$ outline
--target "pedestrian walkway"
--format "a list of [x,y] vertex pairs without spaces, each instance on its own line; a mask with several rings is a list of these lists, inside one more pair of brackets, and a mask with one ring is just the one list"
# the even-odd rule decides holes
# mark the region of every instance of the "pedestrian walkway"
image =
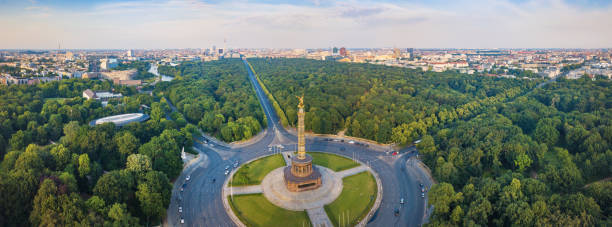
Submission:
[[345,178],[345,177],[357,174],[368,170],[368,167],[363,165],[360,165],[360,166],[346,170],[338,172],[336,172],[337,176],[341,178]]
[[286,166],[290,166],[291,165],[291,161],[289,157],[291,155],[292,155],[293,152],[289,151],[287,152],[282,152],[282,155],[285,161],[286,165]]
[[343,188],[342,181],[333,171],[324,167],[318,166],[317,167],[322,176],[322,185],[318,188],[313,190],[298,192],[292,192],[288,190],[284,181],[283,172],[284,167],[277,168],[264,177],[261,185],[262,187],[264,196],[273,204],[277,206],[288,210],[299,211],[320,207],[333,202],[341,193]]
[[333,226],[323,207],[318,207],[316,208],[308,209],[306,210],[312,225],[312,226],[317,227],[333,227]]
[[264,192],[261,185],[253,185],[253,186],[233,187],[225,187],[224,189],[226,193],[226,194],[231,195],[231,194],[235,195],[248,194],[255,194]]

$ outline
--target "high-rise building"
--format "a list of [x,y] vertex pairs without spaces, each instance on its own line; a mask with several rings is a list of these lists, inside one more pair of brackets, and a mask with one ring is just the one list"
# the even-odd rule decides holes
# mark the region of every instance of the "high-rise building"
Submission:
[[414,48],[407,48],[407,51],[409,55],[408,57],[412,58],[413,56],[414,58]]
[[337,47],[333,47],[332,51],[332,55],[338,55],[338,48]]
[[399,48],[394,48],[393,51],[393,58],[397,59],[401,57],[401,53]]
[[127,50],[126,54],[128,58],[129,57],[134,57],[134,55],[132,50]]
[[345,47],[341,47],[339,51],[339,54],[342,56],[348,56],[348,53]]

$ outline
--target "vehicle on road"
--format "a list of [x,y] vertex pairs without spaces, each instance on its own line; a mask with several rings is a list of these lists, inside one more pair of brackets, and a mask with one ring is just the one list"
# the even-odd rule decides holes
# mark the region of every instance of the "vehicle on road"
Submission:
[[180,191],[183,192],[184,190],[183,186],[182,188],[181,186]]
[[423,191],[421,194],[421,198],[424,198],[425,197],[425,193]]
[[225,170],[227,170],[231,167],[228,165],[227,165],[225,166]]
[[182,218],[181,217],[180,223],[183,224],[185,223],[184,219]]
[[225,170],[225,173],[223,174],[228,175],[230,171],[229,170]]
[[394,214],[395,216],[399,216],[400,213],[398,208],[395,208],[394,210]]
[[355,144],[355,141],[351,140],[347,143],[351,144]]
[[180,205],[178,208],[178,212],[181,213],[182,213],[182,208]]
[[400,204],[404,204],[404,198],[401,198],[400,200]]
[[212,183],[215,183],[216,182],[216,178],[213,178],[212,181]]
[[340,142],[340,140],[336,139],[334,139],[333,142]]
[[345,151],[346,150],[345,147],[341,147],[340,149],[341,151]]
[[190,175],[188,175],[185,180],[188,181],[190,180]]

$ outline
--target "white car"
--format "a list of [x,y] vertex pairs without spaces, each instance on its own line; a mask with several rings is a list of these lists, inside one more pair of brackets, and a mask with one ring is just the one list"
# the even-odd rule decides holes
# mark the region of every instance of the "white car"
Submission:
[[180,223],[183,224],[185,223],[183,218],[181,218]]
[[351,144],[355,144],[355,141],[352,141],[352,140],[347,143]]
[[179,213],[182,213],[182,207],[180,205],[178,208]]
[[189,174],[186,178],[186,181],[189,181],[190,180],[190,176]]
[[229,170],[225,170],[225,175],[228,175],[230,171]]

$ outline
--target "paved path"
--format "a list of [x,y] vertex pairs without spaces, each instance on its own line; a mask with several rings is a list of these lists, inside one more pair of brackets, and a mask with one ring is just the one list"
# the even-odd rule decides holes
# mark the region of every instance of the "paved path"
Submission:
[[223,190],[226,190],[226,193],[229,194],[233,193],[233,195],[250,194],[254,194],[263,193],[263,189],[261,185],[253,185],[253,186],[233,187],[227,187]]
[[312,224],[312,226],[317,227],[333,227],[333,226],[325,211],[323,207],[318,207],[316,208],[308,209],[306,210],[310,220]]
[[361,166],[356,167],[346,170],[338,172],[335,173],[339,176],[338,177],[342,178],[360,173],[364,171],[366,171],[369,169],[365,166],[363,165],[359,165]]
[[290,155],[294,152],[282,152],[282,155],[285,161],[286,165],[286,166],[290,166],[291,165],[291,161],[289,157],[289,155]]

